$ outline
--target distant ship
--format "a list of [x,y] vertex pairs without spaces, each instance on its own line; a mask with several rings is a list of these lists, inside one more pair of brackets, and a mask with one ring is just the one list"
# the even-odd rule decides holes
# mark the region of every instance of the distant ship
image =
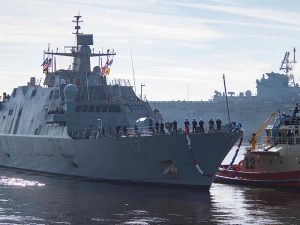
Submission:
[[[27,85],[15,88],[10,96],[4,92],[0,107],[0,166],[26,170],[80,177],[100,181],[135,183],[203,188],[209,188],[221,162],[232,147],[241,136],[241,132],[231,125],[225,126],[221,132],[200,134],[185,134],[179,130],[166,134],[154,131],[153,124],[156,120],[161,121],[162,117],[157,110],[152,110],[148,103],[138,98],[129,82],[120,80],[107,81],[116,52],[110,50],[95,53],[90,47],[93,43],[93,35],[80,33],[81,16],[75,16],[75,27],[76,45],[70,47],[70,52],[62,52],[47,50],[42,64],[45,75],[44,88],[32,77]],[[73,63],[69,69],[56,69],[56,56],[72,57]],[[91,70],[91,57],[98,57],[98,65]]]
[[[247,185],[253,185],[263,187],[298,188],[299,190],[300,184],[300,116],[298,106],[295,109],[290,115],[282,114],[278,115],[278,112],[273,112],[270,116],[257,132],[253,134],[252,141],[252,146],[248,148],[243,160],[235,163],[233,159],[231,165],[222,165],[216,177],[216,182]],[[257,143],[257,139],[264,130],[265,128],[266,134],[264,141],[258,144]],[[269,125],[269,122],[276,117],[275,122]]]
[[[245,135],[248,136],[256,130],[273,111],[281,110],[281,112],[289,113],[290,109],[290,106],[300,102],[300,86],[294,81],[294,77],[292,73],[293,67],[296,62],[295,55],[295,47],[293,51],[294,55],[292,60],[290,60],[290,52],[286,52],[280,68],[285,73],[276,73],[274,72],[263,74],[261,79],[256,81],[257,95],[253,95],[249,89],[244,93],[242,92],[237,95],[233,92],[228,92],[228,101],[230,114],[230,118],[241,123],[245,129]],[[225,99],[225,95],[216,90],[212,100],[204,101],[153,101],[149,102],[152,107],[160,109],[160,112],[166,121],[171,121],[175,120],[183,122],[186,117],[190,120],[194,118],[198,121],[201,119],[205,121],[207,126],[210,119],[211,118],[215,120],[219,117],[223,121],[228,121]]]

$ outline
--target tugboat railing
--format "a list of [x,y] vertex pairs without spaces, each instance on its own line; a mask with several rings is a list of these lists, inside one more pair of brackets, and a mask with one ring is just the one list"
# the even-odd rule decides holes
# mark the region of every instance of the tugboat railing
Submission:
[[297,140],[292,136],[290,137],[277,137],[272,139],[272,138],[267,137],[263,138],[262,142],[259,144],[257,146],[258,149],[262,149],[267,146],[281,144],[285,144],[289,145],[300,144],[300,143],[297,143]]

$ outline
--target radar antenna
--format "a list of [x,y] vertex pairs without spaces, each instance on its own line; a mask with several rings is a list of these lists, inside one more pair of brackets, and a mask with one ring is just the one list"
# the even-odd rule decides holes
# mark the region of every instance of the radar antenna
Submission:
[[295,83],[294,76],[291,72],[292,71],[294,66],[296,62],[295,53],[296,55],[296,48],[294,48],[293,51],[293,60],[290,61],[289,56],[290,58],[290,52],[286,52],[283,60],[282,61],[280,68],[280,70],[282,70],[289,79],[289,86],[291,87],[295,87]]
[[82,33],[79,32],[80,28],[81,30],[80,23],[84,21],[79,19],[82,17],[79,15],[79,12],[78,15],[73,17],[76,19],[71,21],[75,23],[76,23],[75,28],[76,32],[72,34],[76,34],[76,51],[77,53],[79,49],[78,40],[77,42],[78,38],[78,35]]

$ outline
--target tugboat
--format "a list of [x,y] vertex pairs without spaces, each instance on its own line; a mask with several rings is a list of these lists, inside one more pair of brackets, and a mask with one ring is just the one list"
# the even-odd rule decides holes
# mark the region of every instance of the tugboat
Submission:
[[[43,87],[32,77],[27,85],[15,88],[10,96],[4,92],[0,107],[0,166],[24,170],[85,178],[93,180],[123,183],[136,183],[192,187],[208,189],[211,184],[221,162],[228,152],[241,136],[241,132],[232,126],[225,126],[221,132],[200,134],[185,134],[178,129],[165,133],[164,121],[157,110],[152,110],[148,103],[137,97],[129,81],[117,80],[108,80],[115,52],[110,50],[98,52],[90,49],[93,44],[93,35],[80,33],[81,16],[74,16],[76,44],[70,48],[70,52],[63,52],[47,50],[42,64],[44,73],[46,74]],[[56,56],[72,57],[73,61],[72,65],[67,69],[56,69]],[[91,70],[91,57],[96,57],[98,64]],[[156,129],[153,125],[160,122],[160,129]]]
[[[234,164],[234,161],[240,146],[238,148],[235,156],[230,164],[221,166],[215,178],[216,182],[224,183],[259,186],[262,187],[295,188],[300,188],[300,116],[297,103],[295,109],[291,110],[289,115],[273,112],[270,116],[257,132],[252,134],[251,143],[251,147],[246,148],[246,152],[243,159],[238,164]],[[266,132],[266,136],[260,144],[256,144],[258,139],[264,129]],[[269,126],[269,122],[275,118],[274,123]]]

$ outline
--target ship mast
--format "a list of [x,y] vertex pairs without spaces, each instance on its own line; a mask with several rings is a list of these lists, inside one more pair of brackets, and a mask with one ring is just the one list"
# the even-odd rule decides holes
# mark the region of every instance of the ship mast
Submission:
[[74,16],[74,20],[71,21],[75,23],[75,32],[72,33],[76,35],[76,46],[71,46],[71,51],[70,53],[64,52],[54,52],[49,50],[44,52],[44,54],[54,56],[62,56],[73,57],[73,66],[72,70],[75,72],[81,72],[86,74],[86,73],[90,72],[90,58],[93,57],[107,57],[116,55],[117,54],[113,51],[109,51],[108,49],[107,53],[101,52],[99,50],[99,53],[95,53],[91,51],[89,46],[93,45],[93,35],[91,34],[84,34],[80,32],[81,26],[80,28],[80,23],[83,22],[80,15],[76,15],[78,16]]
[[76,19],[71,21],[75,23],[76,23],[75,30],[77,31],[74,33],[72,33],[76,35],[76,52],[78,52],[79,48],[78,39],[78,35],[82,33],[79,33],[80,28],[81,30],[80,23],[84,21],[79,19],[82,17],[78,14],[78,15],[73,17]]
[[296,48],[294,48],[293,51],[293,60],[290,61],[289,56],[290,56],[290,52],[286,52],[283,60],[280,67],[280,71],[281,69],[289,79],[289,86],[291,87],[295,87],[295,83],[294,76],[291,72],[292,71],[294,66],[296,62],[295,53],[296,55]]

